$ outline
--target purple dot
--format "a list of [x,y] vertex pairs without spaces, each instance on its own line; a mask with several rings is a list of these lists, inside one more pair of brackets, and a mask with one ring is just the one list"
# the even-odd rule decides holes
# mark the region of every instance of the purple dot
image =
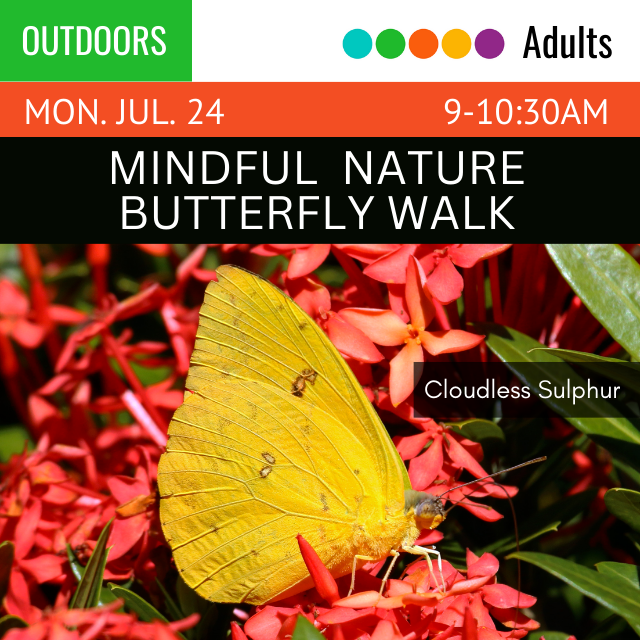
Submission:
[[478,34],[475,40],[475,47],[478,54],[485,59],[492,59],[498,57],[504,49],[504,38],[499,32],[493,29],[485,29]]

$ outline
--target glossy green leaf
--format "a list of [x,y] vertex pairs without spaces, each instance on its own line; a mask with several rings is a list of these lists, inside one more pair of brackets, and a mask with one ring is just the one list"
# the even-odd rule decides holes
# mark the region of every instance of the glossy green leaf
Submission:
[[615,575],[627,581],[635,588],[640,590],[640,567],[632,564],[607,561],[596,564],[596,569],[601,573],[608,575]]
[[640,532],[640,492],[622,488],[609,489],[605,495],[605,503],[609,512],[633,528],[636,532]]
[[605,376],[640,394],[640,366],[636,363],[618,359],[605,357],[577,351],[555,348],[541,348],[541,350],[550,352],[568,362],[580,363],[583,367],[598,374]]
[[28,623],[21,618],[17,616],[11,615],[7,615],[0,618],[0,639],[11,629],[18,628],[24,628],[28,627]]
[[292,635],[292,640],[324,640],[324,636],[303,616],[299,614],[294,631]]
[[169,621],[149,603],[137,594],[123,587],[117,585],[109,582],[108,586],[116,598],[120,598],[124,600],[126,607],[137,615],[140,620],[147,622],[157,619],[163,622]]
[[445,423],[449,426],[460,431],[464,437],[483,445],[483,450],[500,450],[504,448],[505,442],[505,436],[503,430],[495,423],[489,420],[473,418],[464,421],[452,423]]
[[0,546],[0,604],[1,604],[8,590],[12,565],[14,560],[15,547],[12,541],[4,541]]
[[[510,328],[491,323],[474,323],[474,328],[486,335],[486,344],[523,382],[533,389],[543,380],[550,380],[553,385],[562,386],[569,378],[572,385],[583,385],[584,381],[565,361],[546,350],[539,350],[540,343],[530,337]],[[615,455],[635,465],[640,466],[640,432],[630,420],[618,415],[616,411],[606,400],[600,399],[583,400],[578,398],[574,407],[571,400],[552,398],[541,400],[579,430]],[[529,369],[526,374],[518,370],[517,363],[532,363],[541,365],[538,374]],[[603,417],[576,418],[571,415],[592,415],[596,413]],[[555,363],[552,371],[544,364]]]
[[640,267],[632,257],[618,245],[612,244],[547,244],[547,251],[565,279],[591,312],[609,332],[613,338],[633,356],[640,359]]
[[77,588],[71,600],[69,607],[74,608],[84,609],[98,606],[101,592],[104,573],[110,548],[106,547],[113,520],[112,518],[105,526],[101,533],[91,556],[85,568]]
[[521,552],[512,554],[508,558],[518,558],[523,561],[531,563],[558,578],[571,586],[584,595],[594,600],[614,613],[624,618],[640,636],[640,600],[636,589],[625,579],[611,574],[607,575],[562,558],[535,552]]

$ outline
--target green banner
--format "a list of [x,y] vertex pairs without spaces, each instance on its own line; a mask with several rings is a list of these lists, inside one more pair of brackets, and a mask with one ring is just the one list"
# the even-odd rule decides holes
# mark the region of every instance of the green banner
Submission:
[[191,81],[191,2],[183,0],[177,2],[164,0],[124,0],[94,1],[66,0],[55,2],[48,0],[29,0],[25,2],[5,3],[0,31],[0,55],[3,62],[0,68],[0,81]]

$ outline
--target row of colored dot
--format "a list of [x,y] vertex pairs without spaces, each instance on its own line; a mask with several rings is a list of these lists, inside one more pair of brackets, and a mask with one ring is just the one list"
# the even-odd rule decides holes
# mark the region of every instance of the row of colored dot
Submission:
[[[355,59],[362,59],[370,53],[373,47],[372,38],[369,33],[361,29],[353,29],[346,34],[343,40],[343,49],[348,56]],[[398,31],[394,29],[386,29],[379,34],[376,39],[376,48],[379,54],[385,58],[392,59],[399,57],[405,50],[406,44],[404,36]],[[454,29],[447,32],[442,39],[442,50],[449,58],[458,59],[465,57],[471,50],[471,37],[464,31],[460,29]],[[439,44],[437,36],[431,31],[427,29],[421,29],[414,32],[409,39],[409,49],[414,56],[421,59],[426,59],[431,57],[437,52]],[[475,49],[480,56],[486,59],[492,59],[498,57],[504,49],[504,38],[499,32],[493,29],[485,29],[476,36],[475,43]]]

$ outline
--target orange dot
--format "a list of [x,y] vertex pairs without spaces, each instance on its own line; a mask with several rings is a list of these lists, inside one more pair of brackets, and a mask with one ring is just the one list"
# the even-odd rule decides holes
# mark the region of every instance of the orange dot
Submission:
[[410,50],[415,57],[422,59],[426,59],[431,57],[438,51],[438,38],[433,32],[427,29],[421,29],[414,32],[409,39],[409,46]]

